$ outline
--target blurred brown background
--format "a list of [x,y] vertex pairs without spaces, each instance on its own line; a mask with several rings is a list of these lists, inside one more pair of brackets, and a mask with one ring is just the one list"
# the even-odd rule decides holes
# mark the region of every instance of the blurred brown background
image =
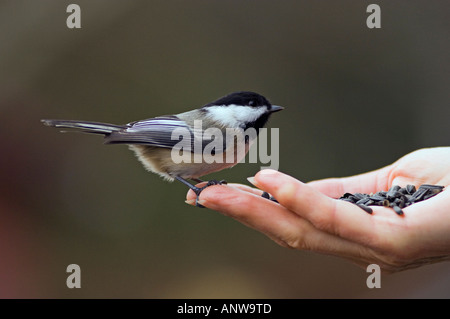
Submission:
[[[0,297],[7,298],[320,298],[382,298],[450,297],[450,268],[447,262],[382,277],[382,289],[367,289],[366,284],[367,272],[339,258],[281,248],[263,235],[215,212],[188,206],[184,203],[186,188],[178,182],[170,184],[144,170],[125,146],[103,146],[101,138],[82,134],[63,134],[41,125],[40,118],[79,119],[121,123],[195,108],[233,91],[253,90],[267,96],[273,103],[285,106],[286,110],[274,116],[269,125],[280,128],[280,170],[305,181],[333,176],[352,175],[387,165],[409,152],[422,147],[448,145],[450,134],[449,83],[449,52],[450,26],[447,1],[378,1],[382,14],[382,29],[372,30],[366,27],[368,1],[145,1],[79,0],[82,28],[73,30],[66,27],[66,7],[73,1],[47,0],[0,1]],[[260,164],[243,164],[210,177],[243,183],[258,171]],[[81,289],[67,289],[65,268],[72,262],[81,266]]]

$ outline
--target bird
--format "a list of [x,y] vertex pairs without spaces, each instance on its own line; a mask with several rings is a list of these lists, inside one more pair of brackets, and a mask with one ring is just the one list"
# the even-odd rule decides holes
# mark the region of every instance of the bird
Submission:
[[[283,106],[273,105],[263,96],[257,93],[248,91],[238,91],[224,96],[199,108],[174,115],[164,115],[132,122],[122,125],[88,121],[49,119],[41,119],[42,123],[47,126],[86,133],[104,135],[104,144],[127,144],[147,170],[157,174],[169,181],[177,180],[184,184],[194,191],[197,195],[196,206],[203,207],[198,201],[201,191],[210,186],[220,184],[226,184],[226,181],[209,180],[204,187],[198,187],[187,181],[204,182],[199,177],[234,166],[244,158],[259,132],[266,124],[273,113],[283,110]],[[226,138],[221,138],[220,134]]]

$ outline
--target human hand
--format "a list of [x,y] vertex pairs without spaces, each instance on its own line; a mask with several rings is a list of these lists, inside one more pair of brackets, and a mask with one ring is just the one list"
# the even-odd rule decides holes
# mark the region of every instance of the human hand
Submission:
[[[407,155],[390,165],[375,171],[350,177],[328,179],[307,183],[303,183],[288,175],[272,170],[262,170],[250,180],[259,189],[237,184],[211,186],[202,191],[199,201],[201,205],[221,212],[265,234],[282,246],[302,250],[309,250],[343,257],[365,268],[370,264],[378,264],[384,272],[393,272],[416,267],[426,264],[450,259],[450,177],[450,147],[443,147],[418,150]],[[374,193],[381,190],[387,190],[393,185],[405,186],[412,183],[417,187],[423,184],[441,185],[446,187],[441,193],[429,199],[404,208],[404,215],[400,216],[394,213],[392,209],[380,206],[372,206],[373,212],[370,216],[354,204],[334,199],[347,192]],[[262,189],[278,200],[279,204],[261,197]],[[194,204],[196,195],[190,190],[187,196],[187,203]]]

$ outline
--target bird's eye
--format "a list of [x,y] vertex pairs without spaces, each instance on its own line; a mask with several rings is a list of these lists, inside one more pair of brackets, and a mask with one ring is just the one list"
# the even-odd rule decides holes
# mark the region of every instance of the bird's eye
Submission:
[[253,106],[254,105],[254,101],[252,100],[251,101],[250,100],[248,104],[250,105],[248,106]]

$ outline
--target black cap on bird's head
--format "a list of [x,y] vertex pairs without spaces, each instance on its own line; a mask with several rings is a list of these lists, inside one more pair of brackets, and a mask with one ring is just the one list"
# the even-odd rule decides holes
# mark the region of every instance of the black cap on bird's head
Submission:
[[267,106],[267,113],[272,113],[280,111],[284,108],[277,105],[272,105],[265,97],[260,94],[254,92],[246,91],[241,91],[239,92],[234,92],[220,98],[214,101],[203,106],[205,108],[212,106],[227,106],[231,105],[250,106],[256,108],[262,106]]
[[271,105],[269,101],[263,96],[257,93],[245,91],[236,92],[229,94],[214,101],[205,106],[214,105],[233,105],[252,106],[256,107],[266,105]]
[[257,129],[264,127],[272,113],[282,110],[283,107],[271,104],[265,97],[257,93],[246,91],[242,91],[229,94],[203,106],[201,109],[213,115],[214,119],[226,123],[234,123],[239,122],[241,128],[246,129],[251,127]]
[[271,113],[279,111],[283,109],[283,108],[279,106],[273,105],[263,96],[257,93],[248,91],[241,91],[237,92],[231,93],[212,102],[205,105],[204,107],[215,106],[224,106],[233,105],[248,106],[255,107],[266,106],[268,111]]

